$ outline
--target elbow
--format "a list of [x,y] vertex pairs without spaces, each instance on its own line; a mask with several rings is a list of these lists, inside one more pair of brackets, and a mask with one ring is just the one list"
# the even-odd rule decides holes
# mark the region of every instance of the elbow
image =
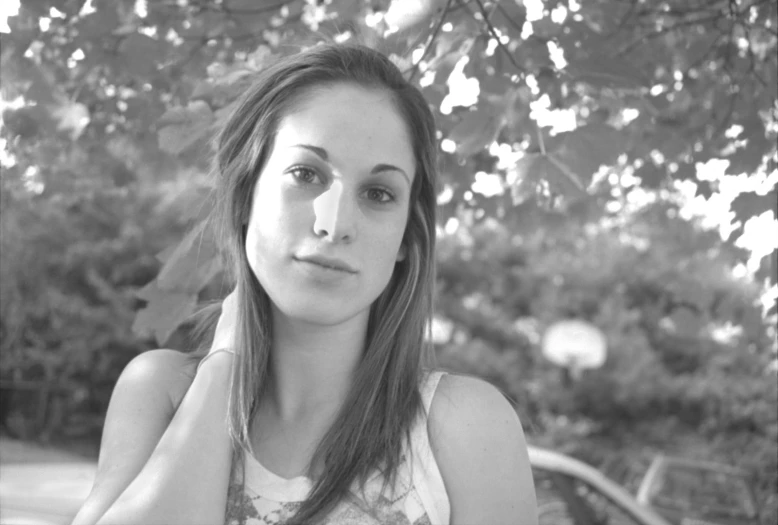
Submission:
[[146,525],[159,523],[169,525],[192,525],[222,523],[224,519],[224,512],[218,518],[216,514],[202,513],[194,514],[181,508],[175,509],[163,504],[159,503],[152,505],[114,505],[98,518],[85,521],[74,521],[72,525]]
[[116,501],[109,506],[101,505],[97,502],[93,502],[87,501],[79,511],[71,525],[146,525],[150,523],[168,523],[168,521],[154,521],[156,517],[148,516],[149,512],[145,512],[136,505],[128,505],[126,502]]

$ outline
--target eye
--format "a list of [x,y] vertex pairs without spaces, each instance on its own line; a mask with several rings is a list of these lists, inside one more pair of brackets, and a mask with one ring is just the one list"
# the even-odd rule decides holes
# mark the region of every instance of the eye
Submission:
[[299,182],[305,184],[309,184],[314,183],[316,178],[318,178],[318,174],[313,169],[303,166],[295,166],[289,170],[293,177]]
[[394,201],[395,199],[394,195],[389,191],[382,188],[371,188],[367,190],[366,195],[369,200],[379,203],[389,203]]

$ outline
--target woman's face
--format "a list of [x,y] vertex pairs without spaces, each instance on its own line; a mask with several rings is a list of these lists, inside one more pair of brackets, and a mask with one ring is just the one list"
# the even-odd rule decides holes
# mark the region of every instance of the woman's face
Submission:
[[390,93],[342,83],[311,90],[300,98],[289,113],[280,121],[272,150],[255,186],[246,242],[247,257],[252,270],[276,307],[276,311],[291,318],[326,325],[341,323],[367,311],[389,282],[397,262],[405,256],[401,245],[407,222],[411,190],[416,164],[405,122],[395,109]]

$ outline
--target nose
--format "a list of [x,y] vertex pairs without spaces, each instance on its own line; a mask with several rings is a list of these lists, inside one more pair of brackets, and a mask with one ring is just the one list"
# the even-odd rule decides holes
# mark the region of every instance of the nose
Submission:
[[343,183],[335,178],[327,190],[317,197],[313,203],[315,217],[314,232],[317,236],[328,238],[333,241],[348,241],[353,240],[355,233],[355,225],[353,215],[348,196],[344,194]]

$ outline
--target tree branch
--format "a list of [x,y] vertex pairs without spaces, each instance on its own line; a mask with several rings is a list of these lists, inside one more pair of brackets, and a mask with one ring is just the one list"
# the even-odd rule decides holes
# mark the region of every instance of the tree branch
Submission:
[[446,4],[440,18],[432,31],[431,36],[425,47],[422,55],[415,65],[414,63],[407,81],[412,82],[416,74],[419,70],[419,67],[421,63],[427,55],[438,34],[439,33],[447,15],[450,7],[453,0],[447,0]]
[[626,46],[617,52],[615,56],[620,57],[628,53],[641,44],[645,43],[645,41],[656,38],[664,34],[669,33],[683,27],[701,24],[705,22],[715,21],[721,19],[723,15],[722,13],[717,13],[717,14],[676,23],[670,26],[664,27],[647,34],[640,35]]
[[486,10],[482,1],[480,0],[475,0],[475,1],[491,35],[496,41],[499,48],[506,54],[513,65],[519,71],[522,76],[526,74],[525,69],[517,63],[513,55],[501,41],[499,36],[497,34],[496,30],[489,19],[489,15]]
[[497,9],[499,9],[502,13],[504,17],[508,20],[513,27],[515,29],[521,34],[523,31],[523,27],[519,26],[516,22],[516,21],[509,17],[507,13],[500,3],[500,0],[497,0],[496,3]]

